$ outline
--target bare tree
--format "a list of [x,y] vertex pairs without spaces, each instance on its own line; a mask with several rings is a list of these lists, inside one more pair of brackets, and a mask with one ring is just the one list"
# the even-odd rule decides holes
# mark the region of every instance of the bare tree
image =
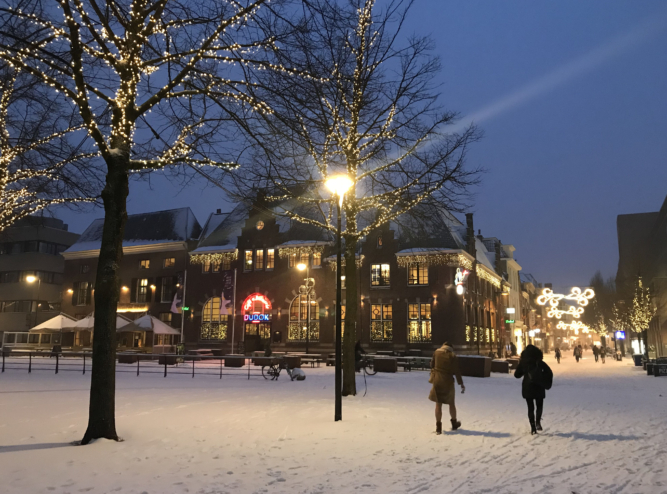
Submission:
[[451,133],[448,128],[456,121],[455,113],[443,111],[438,102],[439,94],[432,81],[440,67],[439,60],[431,55],[432,42],[426,37],[399,37],[412,0],[394,0],[377,7],[374,0],[351,0],[343,4],[325,0],[304,1],[304,17],[288,47],[280,52],[283,65],[299,68],[310,76],[295,78],[276,72],[266,74],[256,93],[262,100],[269,101],[274,112],[238,122],[253,139],[249,144],[255,159],[255,167],[231,178],[240,199],[249,191],[263,189],[268,191],[267,200],[277,202],[296,199],[313,214],[303,215],[292,209],[284,209],[281,213],[300,222],[320,227],[334,234],[336,230],[335,199],[320,193],[328,177],[344,173],[354,183],[343,201],[344,223],[346,294],[343,395],[356,394],[354,365],[355,327],[359,304],[355,256],[359,240],[381,225],[411,211],[416,205],[428,202],[451,212],[460,211],[469,187],[477,182],[479,171],[465,167],[466,149],[479,135],[473,126]]
[[120,287],[118,274],[122,253],[122,242],[127,215],[126,206],[130,173],[186,163],[195,166],[234,167],[235,162],[219,144],[227,138],[225,123],[230,114],[269,110],[246,90],[249,84],[244,72],[253,69],[279,69],[260,54],[275,49],[275,39],[266,36],[256,21],[261,14],[257,11],[267,0],[236,0],[228,2],[213,2],[208,0],[62,0],[39,12],[35,0],[14,0],[0,8],[3,19],[24,19],[30,21],[29,28],[19,36],[4,28],[0,33],[0,59],[47,84],[56,92],[63,94],[78,112],[106,167],[105,186],[101,193],[105,214],[95,289],[95,316],[89,420],[82,445],[96,438],[118,439],[115,424],[115,320]]
[[63,98],[54,97],[43,84],[31,77],[27,77],[19,70],[5,64],[0,64],[0,232],[20,219],[51,206],[94,201],[100,190],[95,163],[91,162],[97,153],[92,151],[80,124],[77,114],[72,114]]

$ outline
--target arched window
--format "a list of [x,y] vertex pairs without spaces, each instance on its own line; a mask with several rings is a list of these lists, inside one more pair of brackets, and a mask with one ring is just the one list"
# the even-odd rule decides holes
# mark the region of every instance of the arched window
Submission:
[[295,342],[305,342],[307,338],[311,342],[319,342],[319,303],[311,298],[310,305],[310,331],[308,331],[308,306],[307,295],[303,294],[295,297],[290,305],[288,335],[288,340]]
[[218,297],[212,297],[205,304],[202,311],[202,317],[200,337],[204,340],[224,340],[227,338],[228,316],[220,314],[220,309],[221,299]]

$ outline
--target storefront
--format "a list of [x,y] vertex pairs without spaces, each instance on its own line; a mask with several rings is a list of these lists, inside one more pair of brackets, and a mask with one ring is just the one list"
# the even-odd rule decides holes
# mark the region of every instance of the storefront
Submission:
[[270,301],[266,296],[259,293],[253,293],[246,298],[242,305],[242,312],[244,324],[244,333],[245,347],[246,351],[251,350],[260,350],[271,337],[272,315],[272,305]]

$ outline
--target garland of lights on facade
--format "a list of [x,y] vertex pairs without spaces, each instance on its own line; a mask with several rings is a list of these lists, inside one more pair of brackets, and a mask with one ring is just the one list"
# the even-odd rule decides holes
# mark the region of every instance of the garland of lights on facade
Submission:
[[439,253],[437,254],[423,254],[397,255],[397,262],[399,267],[407,268],[412,264],[416,264],[417,263],[426,266],[441,266],[443,265],[457,267],[462,267],[466,269],[472,269],[472,261],[462,254],[458,253]]
[[190,264],[205,264],[207,261],[213,263],[222,263],[225,261],[234,261],[238,259],[238,250],[235,249],[233,252],[210,253],[194,254],[190,254]]
[[309,256],[318,252],[321,254],[324,250],[324,245],[306,245],[308,246],[294,247],[278,247],[278,256],[282,259],[286,259],[291,256],[295,256],[299,260],[304,253]]

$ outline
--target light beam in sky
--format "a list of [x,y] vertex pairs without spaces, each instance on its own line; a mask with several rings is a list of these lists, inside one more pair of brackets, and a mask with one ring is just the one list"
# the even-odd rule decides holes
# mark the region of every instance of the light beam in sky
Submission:
[[662,31],[667,27],[667,11],[663,11],[658,15],[652,16],[638,24],[627,32],[608,41],[596,47],[584,54],[510,93],[506,95],[489,105],[463,118],[448,128],[449,133],[461,132],[471,124],[479,124],[523,104],[584,74],[590,72],[616,57],[627,52],[648,40]]

